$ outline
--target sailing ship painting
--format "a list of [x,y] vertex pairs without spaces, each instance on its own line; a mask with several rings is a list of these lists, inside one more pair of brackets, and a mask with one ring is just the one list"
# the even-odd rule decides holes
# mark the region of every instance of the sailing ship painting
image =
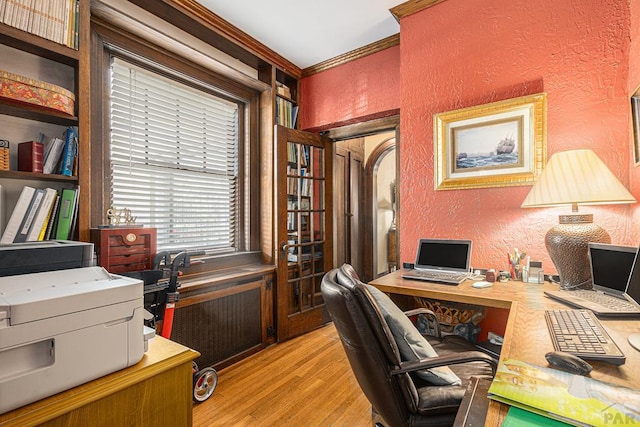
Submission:
[[466,189],[511,186],[532,184],[540,173],[546,161],[546,94],[540,93],[434,114],[434,189],[439,190]]
[[[472,139],[470,134],[461,133],[455,146],[456,150],[455,155],[455,170],[465,170],[481,168],[494,168],[514,166],[519,166],[519,154],[517,138],[517,130],[510,126],[507,126],[503,123],[498,126],[501,129],[493,129],[489,132],[483,132],[479,139],[477,134]],[[483,129],[487,131],[492,126],[488,126]]]

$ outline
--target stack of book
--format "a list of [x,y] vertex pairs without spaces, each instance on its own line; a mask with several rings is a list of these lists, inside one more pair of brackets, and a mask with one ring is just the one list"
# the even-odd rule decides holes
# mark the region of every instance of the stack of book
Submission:
[[298,106],[293,104],[292,102],[283,98],[277,97],[276,100],[276,122],[277,124],[291,128],[295,128],[296,123],[297,119],[298,110]]
[[50,188],[42,189],[36,189],[29,186],[24,186],[1,238],[0,243],[13,243],[54,239],[59,240],[68,240],[73,237],[77,215],[79,188],[66,188],[59,191]]
[[68,127],[62,138],[58,138],[54,137],[50,138],[43,134],[40,134],[40,141],[43,146],[43,161],[42,172],[46,174],[61,174],[67,176],[71,176],[75,175],[75,171],[77,158],[78,136],[76,127]]
[[79,0],[0,0],[0,22],[74,49],[78,49],[78,28]]

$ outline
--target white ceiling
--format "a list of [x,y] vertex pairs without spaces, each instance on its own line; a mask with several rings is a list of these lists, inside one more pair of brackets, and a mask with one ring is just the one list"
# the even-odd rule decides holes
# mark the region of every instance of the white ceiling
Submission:
[[205,7],[301,68],[306,68],[390,36],[399,32],[399,25],[388,10],[405,0],[197,0]]

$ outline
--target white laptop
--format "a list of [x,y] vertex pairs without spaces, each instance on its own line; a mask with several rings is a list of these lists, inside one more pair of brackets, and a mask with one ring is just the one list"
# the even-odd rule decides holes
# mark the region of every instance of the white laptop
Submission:
[[639,248],[635,247],[598,243],[589,243],[589,255],[591,270],[592,290],[569,290],[545,291],[546,295],[575,307],[590,309],[598,316],[640,317],[640,309],[633,299],[629,300],[626,294],[629,293],[636,298],[640,293],[640,261],[638,257]]
[[420,239],[418,246],[414,269],[405,271],[402,275],[403,278],[458,285],[469,276],[472,244],[471,240],[427,239]]

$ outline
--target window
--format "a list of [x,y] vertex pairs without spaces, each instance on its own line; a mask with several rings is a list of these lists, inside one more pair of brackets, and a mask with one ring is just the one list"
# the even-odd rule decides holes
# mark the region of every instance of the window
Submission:
[[206,85],[196,85],[166,77],[166,71],[153,72],[112,55],[110,85],[110,146],[109,150],[110,184],[109,191],[110,206],[117,209],[130,208],[138,224],[157,228],[158,250],[204,249],[229,252],[243,250],[241,221],[243,216],[242,194],[243,178],[240,160],[243,152],[241,133],[244,103],[217,94]]

